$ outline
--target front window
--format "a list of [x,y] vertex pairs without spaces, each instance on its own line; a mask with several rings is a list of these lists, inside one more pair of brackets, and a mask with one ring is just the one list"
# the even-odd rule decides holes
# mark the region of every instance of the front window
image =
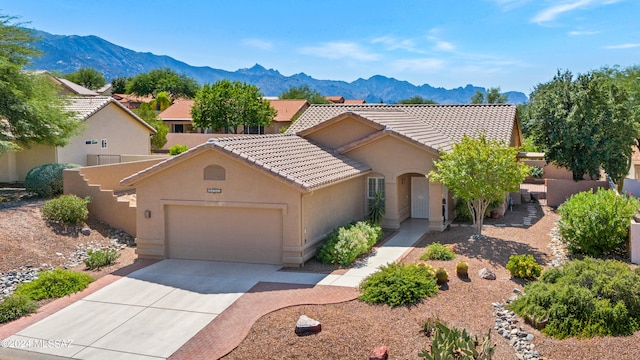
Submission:
[[377,191],[381,193],[383,200],[385,196],[385,187],[384,178],[380,177],[368,177],[367,195],[368,205],[370,205],[375,199]]

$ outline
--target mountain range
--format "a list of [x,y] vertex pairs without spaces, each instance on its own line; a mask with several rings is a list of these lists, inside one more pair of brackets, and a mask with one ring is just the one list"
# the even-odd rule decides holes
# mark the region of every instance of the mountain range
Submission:
[[[486,92],[485,88],[469,85],[452,89],[437,88],[426,84],[417,86],[408,82],[378,75],[365,79],[360,78],[352,82],[315,79],[303,73],[285,76],[272,69],[267,69],[258,64],[250,68],[244,68],[233,72],[209,67],[198,67],[189,65],[172,57],[134,51],[114,44],[96,36],[56,35],[41,31],[34,31],[40,39],[32,45],[44,52],[41,57],[33,59],[28,69],[55,71],[63,73],[69,73],[85,67],[93,68],[101,72],[107,80],[122,76],[129,77],[161,67],[167,67],[193,78],[200,83],[212,83],[222,79],[249,83],[257,86],[265,96],[276,96],[293,86],[306,85],[324,95],[342,96],[346,99],[363,99],[370,103],[386,102],[391,103],[418,96],[443,104],[461,104],[468,103],[472,95],[477,91]],[[528,101],[527,97],[523,92],[506,92],[509,103],[519,104]]]

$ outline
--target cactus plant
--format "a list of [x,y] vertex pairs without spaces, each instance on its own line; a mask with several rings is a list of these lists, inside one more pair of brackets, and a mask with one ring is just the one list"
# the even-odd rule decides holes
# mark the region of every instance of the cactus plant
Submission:
[[448,278],[448,273],[445,268],[441,267],[437,269],[435,273],[436,281],[438,285],[441,285],[447,282]]
[[459,277],[463,278],[467,278],[468,276],[468,269],[469,265],[467,261],[459,261],[456,265],[456,273]]

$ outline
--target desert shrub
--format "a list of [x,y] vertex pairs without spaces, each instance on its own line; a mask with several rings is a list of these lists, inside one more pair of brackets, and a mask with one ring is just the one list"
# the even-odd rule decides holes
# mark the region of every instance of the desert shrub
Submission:
[[2,302],[0,302],[0,324],[12,321],[21,317],[29,314],[34,312],[37,308],[37,304],[32,300],[26,296],[17,294],[12,295],[4,298]]
[[369,203],[369,209],[367,217],[370,223],[378,225],[382,223],[386,210],[385,209],[385,200],[383,192],[379,190],[375,193],[374,200]]
[[538,178],[542,178],[544,174],[544,168],[536,166],[531,166],[530,169],[529,174],[531,177]]
[[424,349],[418,353],[418,357],[430,360],[443,359],[460,359],[468,360],[477,359],[488,360],[492,358],[492,355],[495,350],[495,346],[491,344],[490,330],[485,338],[480,342],[475,336],[473,337],[465,331],[467,329],[449,328],[444,324],[439,322],[435,324],[430,350]]
[[525,286],[523,295],[510,304],[511,309],[535,326],[542,327],[545,334],[558,338],[621,335],[631,335],[640,328],[640,273],[631,270],[628,264],[618,261],[587,258],[569,262],[561,268],[553,269],[544,272],[539,281],[531,283]]
[[89,275],[79,272],[61,269],[56,269],[51,271],[41,272],[36,280],[26,283],[21,284],[15,289],[15,294],[22,295],[34,300],[39,300],[51,298],[59,298],[82,290],[88,286],[94,279]]
[[63,193],[63,171],[64,169],[81,167],[80,165],[74,164],[46,164],[30,169],[25,178],[24,185],[26,190],[36,194],[38,197],[52,197]]
[[424,251],[420,258],[422,260],[453,260],[456,256],[455,252],[450,248],[438,242],[436,242],[427,246]]
[[389,305],[393,307],[407,304],[414,304],[428,296],[433,296],[437,294],[437,287],[435,279],[429,272],[425,266],[419,266],[415,264],[405,264],[391,263],[381,267],[380,270],[370,275],[361,282],[359,287],[362,294],[359,299],[369,303],[377,304],[382,303]]
[[118,251],[114,249],[106,249],[104,250],[98,250],[96,251],[92,250],[88,250],[87,253],[88,257],[84,261],[85,266],[86,264],[87,269],[98,269],[105,266],[111,265],[121,255]]
[[325,241],[319,250],[317,257],[320,262],[328,264],[334,264],[343,266],[347,266],[353,263],[357,257],[368,252],[375,243],[379,241],[382,236],[382,231],[379,225],[372,225],[364,221],[360,221],[355,223],[340,227],[332,232]]
[[469,209],[465,201],[459,200],[457,200],[454,209],[456,216],[456,220],[461,221],[471,221],[472,217]]
[[177,144],[172,146],[169,149],[169,154],[173,156],[173,155],[177,155],[187,151],[188,150],[188,146],[186,145]]
[[525,279],[535,279],[539,277],[542,271],[543,267],[537,263],[533,256],[529,254],[523,254],[521,255],[514,255],[510,256],[509,260],[506,267],[514,278],[515,277]]
[[90,201],[90,197],[82,198],[75,195],[63,195],[58,198],[46,201],[42,206],[41,211],[45,219],[51,222],[73,225],[81,223],[88,218],[88,211],[87,206]]
[[561,219],[558,223],[558,229],[562,239],[570,251],[593,256],[598,256],[619,249],[626,249],[631,218],[635,215],[640,207],[640,202],[632,197],[619,196],[612,190],[600,190],[595,193],[588,191],[575,194],[557,209]]
[[469,265],[467,261],[459,261],[456,265],[456,272],[457,276],[464,278],[468,277],[468,271]]

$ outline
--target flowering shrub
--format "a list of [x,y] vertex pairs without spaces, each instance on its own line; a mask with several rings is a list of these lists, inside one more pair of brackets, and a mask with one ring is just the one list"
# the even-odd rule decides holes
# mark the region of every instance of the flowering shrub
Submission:
[[525,279],[534,279],[539,277],[542,270],[542,266],[538,264],[532,255],[526,255],[512,255],[507,263],[506,267],[510,272],[512,276]]

